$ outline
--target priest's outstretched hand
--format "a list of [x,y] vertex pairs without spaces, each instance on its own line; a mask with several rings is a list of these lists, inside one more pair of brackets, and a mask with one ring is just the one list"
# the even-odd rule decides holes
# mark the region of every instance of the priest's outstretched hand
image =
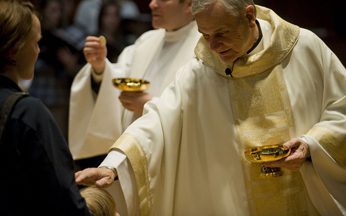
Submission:
[[87,168],[83,170],[79,171],[75,173],[75,180],[77,184],[90,186],[94,185],[98,187],[107,187],[111,185],[114,181],[114,179],[118,176],[114,168],[114,170],[109,168],[103,167],[99,167],[97,168]]

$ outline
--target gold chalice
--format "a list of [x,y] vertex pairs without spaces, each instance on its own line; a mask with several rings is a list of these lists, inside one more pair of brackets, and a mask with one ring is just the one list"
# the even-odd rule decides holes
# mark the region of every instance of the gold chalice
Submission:
[[[246,148],[244,152],[245,158],[249,161],[253,163],[261,163],[277,161],[286,157],[290,154],[291,150],[287,148],[280,144],[275,144],[277,145],[266,145],[262,146],[250,147]],[[281,168],[277,167],[269,168],[271,167],[266,167],[262,165],[261,168],[261,173],[265,176],[281,176],[282,172]]]
[[149,87],[150,83],[149,81],[143,79],[135,78],[131,78],[127,77],[129,78],[116,78],[112,79],[112,82],[115,87],[123,91],[133,92],[137,92],[146,90]]

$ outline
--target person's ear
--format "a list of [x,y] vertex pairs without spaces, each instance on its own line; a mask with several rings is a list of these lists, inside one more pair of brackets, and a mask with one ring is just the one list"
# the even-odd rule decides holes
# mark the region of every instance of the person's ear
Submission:
[[184,12],[191,14],[192,12],[192,0],[185,0],[184,4],[186,5],[185,9],[187,10]]
[[9,50],[8,55],[9,59],[13,60],[14,62],[16,60],[17,50],[17,48],[13,48]]
[[245,10],[246,14],[246,19],[247,17],[250,26],[256,26],[256,10],[254,5],[250,5],[246,6]]

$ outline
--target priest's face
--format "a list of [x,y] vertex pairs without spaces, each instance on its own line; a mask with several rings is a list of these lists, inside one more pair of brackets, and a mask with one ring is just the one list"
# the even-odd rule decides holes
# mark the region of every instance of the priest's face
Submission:
[[169,31],[173,31],[178,29],[191,22],[193,18],[191,12],[191,0],[151,0],[149,6],[152,12],[152,26],[155,28],[163,28]]
[[200,32],[208,43],[210,49],[217,53],[222,60],[227,64],[232,64],[235,60],[244,55],[252,46],[256,40],[256,30],[257,30],[254,6],[249,5],[238,15],[232,14],[224,5],[221,1],[216,1],[205,9],[195,15],[195,18]]

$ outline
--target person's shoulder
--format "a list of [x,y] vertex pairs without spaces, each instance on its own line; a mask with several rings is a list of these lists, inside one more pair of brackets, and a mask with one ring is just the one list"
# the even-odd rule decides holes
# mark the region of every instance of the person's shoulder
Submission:
[[318,41],[322,41],[322,39],[314,32],[308,29],[304,28],[300,28],[299,40],[303,40],[305,44],[306,43],[313,43]]
[[13,113],[22,116],[26,116],[31,118],[29,119],[38,118],[36,119],[41,119],[50,118],[51,115],[48,109],[43,103],[40,99],[27,95],[29,96],[24,97],[17,102],[15,106],[16,113]]
[[298,42],[296,46],[297,49],[298,47],[307,49],[312,50],[316,50],[318,49],[322,51],[326,51],[327,47],[325,43],[322,39],[321,37],[320,37],[314,32],[308,29],[302,28],[300,28],[300,32]]
[[40,99],[33,97],[29,95],[25,97],[23,97],[19,102],[18,100],[18,105],[21,106],[25,107],[39,109],[37,108],[42,108],[44,105],[41,101]]
[[38,130],[45,129],[51,126],[55,120],[50,112],[40,99],[38,99],[29,95],[25,97],[23,97],[16,102],[12,109],[10,117],[7,121],[19,122],[25,125],[34,130]]
[[300,36],[307,37],[318,37],[316,33],[315,33],[311,30],[304,28],[300,27]]
[[203,71],[207,70],[206,69],[205,65],[204,65],[202,60],[198,59],[197,57],[193,57],[193,58],[184,64],[178,71],[176,76],[182,79],[186,79],[187,80],[191,78],[192,77],[196,77],[203,76],[202,70]]

